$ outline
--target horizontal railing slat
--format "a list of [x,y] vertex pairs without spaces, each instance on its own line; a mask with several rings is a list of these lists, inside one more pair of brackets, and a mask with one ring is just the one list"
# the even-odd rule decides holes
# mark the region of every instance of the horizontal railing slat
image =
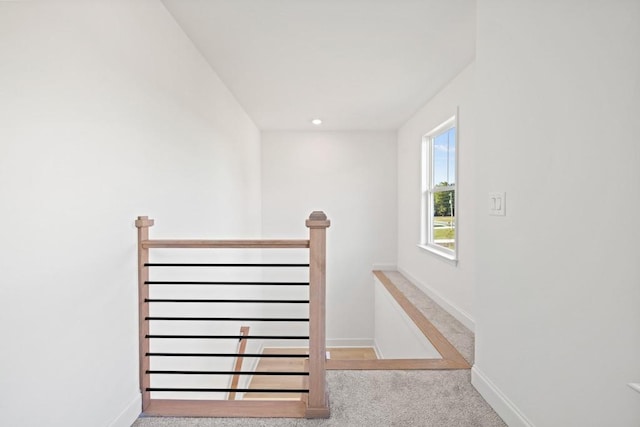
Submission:
[[267,335],[248,336],[238,335],[167,335],[147,334],[144,338],[150,339],[154,338],[159,339],[238,339],[272,339],[295,340],[305,340],[309,339],[309,336],[281,336],[273,335],[275,336]]
[[146,391],[155,392],[239,392],[272,393],[308,393],[309,389],[264,389],[258,388],[254,389],[244,388],[178,388],[164,388],[150,387],[145,389]]
[[252,375],[275,376],[309,376],[308,372],[277,371],[185,371],[163,370],[147,370],[146,374],[177,375]]
[[144,267],[309,267],[309,263],[144,263]]
[[252,285],[261,286],[309,286],[309,282],[266,282],[244,281],[240,282],[226,281],[150,281],[148,280],[143,283],[146,285],[236,285],[240,286],[247,285],[254,286]]
[[147,303],[263,303],[302,304],[309,303],[309,300],[294,300],[252,299],[178,299],[180,298],[172,299],[167,299],[149,298],[144,300]]
[[245,358],[308,358],[309,354],[273,354],[251,353],[176,353],[154,352],[149,352],[144,355],[150,357],[154,356],[155,357],[215,357],[228,358],[232,357]]
[[141,242],[142,247],[146,249],[151,248],[309,248],[309,240],[305,239],[297,240],[154,240],[149,239]]
[[245,321],[268,322],[308,322],[310,318],[270,318],[248,317],[177,317],[155,316],[149,316],[144,318],[145,320],[154,321]]

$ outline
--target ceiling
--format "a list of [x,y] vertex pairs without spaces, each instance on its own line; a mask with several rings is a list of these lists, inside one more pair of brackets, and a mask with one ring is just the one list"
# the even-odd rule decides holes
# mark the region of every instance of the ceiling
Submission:
[[[475,0],[162,0],[167,8],[261,130],[395,130],[472,61],[475,55]],[[312,118],[322,118],[321,127],[310,124]]]

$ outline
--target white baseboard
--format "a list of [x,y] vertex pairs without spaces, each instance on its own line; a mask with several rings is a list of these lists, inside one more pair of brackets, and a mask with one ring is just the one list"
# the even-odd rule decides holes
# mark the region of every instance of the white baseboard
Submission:
[[130,427],[140,415],[142,406],[141,395],[138,393],[134,399],[116,418],[116,419],[109,424],[109,427]]
[[374,343],[374,346],[373,346],[375,354],[378,359],[384,359],[382,352],[378,346],[377,343]]
[[429,286],[423,283],[401,268],[396,269],[399,272],[419,288],[445,310],[459,321],[466,327],[473,332],[475,332],[475,322],[471,316],[465,311],[460,308]]
[[478,368],[474,365],[471,371],[471,383],[482,396],[496,412],[505,422],[510,427],[534,427],[534,425],[519,409],[513,402],[509,400],[495,384]]
[[395,264],[373,264],[372,266],[372,270],[389,271],[396,271],[397,269],[397,265]]

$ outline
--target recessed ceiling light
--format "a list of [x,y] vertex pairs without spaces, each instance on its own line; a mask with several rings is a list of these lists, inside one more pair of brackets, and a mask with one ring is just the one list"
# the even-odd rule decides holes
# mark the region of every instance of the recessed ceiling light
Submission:
[[322,120],[320,119],[315,119],[311,120],[311,123],[315,125],[320,125],[322,124]]

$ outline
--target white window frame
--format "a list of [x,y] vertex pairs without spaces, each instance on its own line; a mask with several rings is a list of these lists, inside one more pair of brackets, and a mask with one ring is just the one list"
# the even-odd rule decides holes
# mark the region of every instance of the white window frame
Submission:
[[[421,176],[422,180],[421,189],[421,230],[419,247],[456,264],[458,259],[458,252],[459,242],[458,233],[459,227],[458,212],[459,184],[458,179],[459,171],[459,141],[458,112],[422,137],[421,160],[422,167]],[[435,188],[436,183],[433,182],[433,143],[436,137],[452,128],[456,128],[455,137],[455,185]],[[453,250],[433,243],[433,212],[434,206],[432,194],[449,190],[454,190],[454,235],[455,245]]]

